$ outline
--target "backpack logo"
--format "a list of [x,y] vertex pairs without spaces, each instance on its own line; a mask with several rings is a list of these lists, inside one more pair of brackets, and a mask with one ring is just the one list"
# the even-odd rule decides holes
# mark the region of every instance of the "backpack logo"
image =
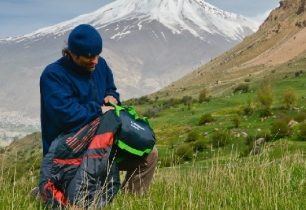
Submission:
[[135,128],[137,130],[146,130],[138,124],[132,121],[130,121],[131,125],[131,127]]

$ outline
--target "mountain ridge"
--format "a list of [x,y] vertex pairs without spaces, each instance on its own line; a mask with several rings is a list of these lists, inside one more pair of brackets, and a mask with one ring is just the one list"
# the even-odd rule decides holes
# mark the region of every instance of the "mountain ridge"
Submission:
[[[87,22],[100,29],[106,24],[114,23],[123,20],[138,18],[144,21],[156,20],[162,23],[176,33],[180,33],[178,26],[184,29],[186,29],[194,35],[198,35],[197,32],[189,27],[185,27],[187,20],[208,32],[213,33],[220,33],[224,35],[232,34],[232,38],[242,39],[239,33],[242,27],[250,28],[254,31],[257,30],[258,26],[255,22],[241,15],[224,11],[202,0],[181,0],[177,1],[173,0],[146,0],[142,1],[138,0],[117,0],[100,8],[93,12],[81,15],[70,20],[51,26],[42,28],[23,36],[4,38],[6,39],[0,39],[0,41],[20,41],[26,38],[40,37],[41,36],[52,33],[56,36],[62,35],[74,28],[79,22]],[[216,21],[215,20],[214,25],[208,22],[213,21],[210,16],[212,15],[219,20],[224,18],[224,22],[221,24]],[[204,21],[200,16],[205,16],[209,20]],[[239,25],[232,23],[234,21],[242,23]],[[142,28],[139,24],[139,30]],[[211,28],[206,26],[214,26]],[[226,33],[222,33],[223,29]]]
[[[305,0],[285,0],[280,2],[279,7],[273,10],[261,26],[257,32],[247,37],[240,43],[228,51],[213,59],[208,63],[204,65],[161,90],[151,96],[166,97],[173,95],[179,97],[186,95],[191,95],[196,96],[199,92],[205,88],[213,95],[218,95],[222,94],[226,91],[231,91],[240,83],[245,83],[245,80],[259,80],[265,77],[273,77],[277,78],[276,75],[288,72],[300,71],[305,66],[304,62],[306,54],[306,43],[303,38],[306,34],[306,23]],[[275,75],[270,73],[275,71]]]

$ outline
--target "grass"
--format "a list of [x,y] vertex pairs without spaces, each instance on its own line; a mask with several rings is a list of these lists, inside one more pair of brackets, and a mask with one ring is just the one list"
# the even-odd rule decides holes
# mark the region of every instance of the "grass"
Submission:
[[30,170],[23,170],[24,174],[23,177],[17,178],[17,169],[15,165],[12,170],[4,171],[3,168],[1,169],[0,182],[1,195],[0,200],[0,209],[5,210],[12,209],[10,210],[19,209],[44,209],[41,203],[37,202],[34,198],[30,196],[30,192],[33,187],[37,185],[37,177],[35,178],[33,173],[37,173],[38,171],[34,172]]
[[[178,166],[158,169],[155,175],[154,181],[148,194],[139,197],[120,192],[112,204],[105,208],[110,210],[117,209],[137,210],[138,209],[193,209],[264,209],[304,209],[306,202],[304,198],[306,191],[306,161],[304,152],[296,148],[291,148],[292,141],[285,140],[281,142],[275,142],[273,146],[267,146],[264,151],[260,156],[252,156],[241,159],[236,151],[232,151],[226,158],[217,151],[210,160],[184,164]],[[1,176],[0,188],[2,192],[0,199],[0,209],[43,209],[43,206],[29,195],[31,188],[35,186],[37,180],[32,181],[26,177],[10,182],[3,182],[6,177],[6,172],[2,171]],[[280,157],[274,157],[275,150],[281,150]]]
[[[209,103],[193,103],[190,111],[185,105],[179,105],[165,110],[161,112],[159,117],[153,118],[152,117],[151,122],[156,131],[159,144],[167,144],[168,140],[170,142],[174,141],[182,135],[186,134],[186,130],[195,129],[202,130],[203,133],[207,132],[209,133],[215,128],[229,126],[231,123],[229,119],[241,111],[243,106],[246,106],[247,100],[252,100],[256,106],[257,111],[260,107],[256,102],[256,83],[251,93],[227,95],[222,97],[214,98]],[[282,96],[284,91],[289,87],[293,89],[296,93],[298,98],[296,105],[302,109],[305,107],[305,88],[306,78],[304,74],[302,77],[296,77],[292,76],[286,79],[282,79],[273,84],[273,93],[274,97],[273,104],[273,112],[276,114],[284,111],[279,109],[282,105]],[[269,118],[262,120],[258,115],[258,111],[256,113],[248,117],[243,117],[241,124],[241,128],[246,129],[254,133],[257,128],[268,128],[274,118]],[[216,121],[206,126],[196,127],[202,114],[211,113],[216,119]]]
[[[245,152],[247,148],[243,134],[254,136],[269,132],[273,121],[281,115],[285,114],[293,118],[305,109],[305,93],[306,75],[295,77],[293,73],[291,76],[279,80],[273,84],[273,91],[274,99],[272,107],[273,116],[262,118],[259,114],[259,106],[256,102],[256,88],[258,84],[253,84],[250,92],[242,94],[234,94],[213,98],[208,103],[199,103],[193,102],[190,107],[180,104],[162,110],[157,117],[153,117],[150,121],[156,132],[160,163],[154,181],[148,194],[140,197],[120,193],[112,204],[105,209],[303,209],[306,204],[304,197],[306,190],[306,162],[304,153],[306,152],[306,142],[300,141],[296,138],[296,132],[293,136],[278,140],[273,139],[262,147],[262,154],[255,156],[249,156]],[[43,205],[29,195],[31,189],[37,185],[41,156],[40,133],[36,133],[16,142],[0,151],[1,172],[0,177],[0,209],[43,209]],[[192,142],[185,142],[188,134],[193,131],[197,131],[199,139],[204,141],[207,146],[204,150],[193,154],[192,159],[185,161],[177,161],[176,148],[184,143],[192,147]],[[218,130],[227,130],[230,134],[230,141],[223,148],[214,148],[211,144],[211,137]],[[282,108],[282,94],[289,86],[294,90],[298,99],[293,110],[286,110]],[[249,99],[255,103],[255,112],[249,116],[242,115],[241,110]],[[199,120],[202,115],[208,113],[212,114],[214,121],[204,125],[199,125]],[[239,127],[235,128],[232,120],[237,115],[240,119]],[[143,111],[152,106],[149,102],[136,108]],[[158,105],[159,101],[155,101],[153,105]],[[172,157],[175,161],[166,160]],[[169,161],[166,165],[163,161]]]
[[300,152],[290,153],[285,152],[279,159],[272,159],[267,155],[265,155],[243,159],[233,155],[225,161],[221,158],[215,157],[209,166],[202,163],[195,165],[190,164],[172,168],[166,168],[160,169],[156,175],[154,183],[148,195],[139,198],[121,194],[117,198],[107,209],[265,209],[303,209],[306,203],[304,196],[306,189],[306,167],[304,154]]

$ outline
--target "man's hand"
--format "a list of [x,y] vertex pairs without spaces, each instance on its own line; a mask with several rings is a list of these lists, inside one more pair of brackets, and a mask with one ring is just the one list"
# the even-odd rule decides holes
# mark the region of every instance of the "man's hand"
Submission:
[[101,106],[102,114],[104,114],[108,111],[110,110],[114,110],[114,107],[110,106],[103,106],[105,105]]
[[106,96],[104,99],[104,103],[107,104],[109,103],[118,104],[118,102],[116,98],[112,96]]

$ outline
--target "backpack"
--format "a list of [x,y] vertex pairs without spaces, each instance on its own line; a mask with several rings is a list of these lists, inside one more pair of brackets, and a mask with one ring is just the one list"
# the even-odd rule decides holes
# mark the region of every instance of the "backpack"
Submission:
[[116,134],[116,138],[115,143],[120,149],[137,156],[144,156],[145,154],[149,154],[152,150],[156,142],[155,134],[148,121],[149,120],[145,117],[140,118],[134,107],[130,106],[121,106],[112,104],[115,108],[115,113],[119,118],[121,122],[121,126]]

